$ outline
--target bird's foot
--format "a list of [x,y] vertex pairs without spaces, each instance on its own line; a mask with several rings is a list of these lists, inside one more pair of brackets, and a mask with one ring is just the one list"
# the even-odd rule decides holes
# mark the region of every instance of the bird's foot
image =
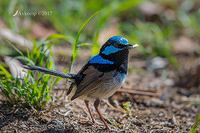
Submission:
[[93,123],[98,125],[103,126],[104,124],[99,122],[95,120],[93,120]]
[[113,132],[119,132],[119,130],[113,129],[107,126],[105,129],[106,130]]
[[[98,125],[101,126],[105,126],[104,124],[95,120],[94,119],[93,123]],[[114,131],[115,131],[115,130],[111,128],[108,126],[107,125],[105,129],[105,130]]]

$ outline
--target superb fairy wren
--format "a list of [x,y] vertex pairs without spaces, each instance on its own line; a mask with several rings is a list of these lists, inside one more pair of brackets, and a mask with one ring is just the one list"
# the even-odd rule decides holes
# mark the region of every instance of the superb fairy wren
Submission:
[[94,119],[90,109],[89,106],[89,101],[93,101],[94,102],[94,106],[101,119],[108,130],[109,130],[109,128],[100,112],[99,112],[98,108],[101,99],[107,98],[114,94],[118,88],[119,89],[122,86],[125,80],[127,72],[128,60],[128,56],[129,50],[138,46],[137,44],[133,45],[130,45],[127,39],[123,37],[119,36],[112,36],[101,48],[99,54],[91,58],[86,65],[84,65],[80,71],[76,74],[68,74],[36,66],[34,66],[24,65],[24,68],[38,71],[43,72],[57,76],[58,76],[71,79],[72,81],[71,85],[67,93],[68,97],[68,99],[73,100],[77,98],[79,98],[83,99],[85,103],[90,115],[93,122],[96,123],[95,119]]

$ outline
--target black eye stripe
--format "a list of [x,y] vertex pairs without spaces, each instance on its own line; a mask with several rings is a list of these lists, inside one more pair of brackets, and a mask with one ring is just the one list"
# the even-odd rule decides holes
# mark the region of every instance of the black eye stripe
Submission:
[[100,53],[104,51],[106,47],[112,45],[116,48],[122,49],[126,49],[127,45],[120,44],[115,41],[112,40],[108,40],[102,47],[100,51]]

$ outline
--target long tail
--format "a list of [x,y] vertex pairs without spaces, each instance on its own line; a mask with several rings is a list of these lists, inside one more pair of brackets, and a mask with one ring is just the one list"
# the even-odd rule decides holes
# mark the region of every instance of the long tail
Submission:
[[37,66],[24,65],[22,66],[26,69],[37,71],[42,72],[53,75],[58,76],[64,78],[75,79],[75,74],[68,74],[53,70],[52,70],[45,68]]

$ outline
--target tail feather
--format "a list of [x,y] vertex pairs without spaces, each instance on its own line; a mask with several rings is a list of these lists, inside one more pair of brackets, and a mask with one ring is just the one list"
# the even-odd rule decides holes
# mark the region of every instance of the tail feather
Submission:
[[57,71],[45,68],[37,66],[24,65],[22,66],[26,69],[37,71],[42,72],[53,75],[58,76],[64,78],[75,79],[75,74],[70,74],[64,73]]

